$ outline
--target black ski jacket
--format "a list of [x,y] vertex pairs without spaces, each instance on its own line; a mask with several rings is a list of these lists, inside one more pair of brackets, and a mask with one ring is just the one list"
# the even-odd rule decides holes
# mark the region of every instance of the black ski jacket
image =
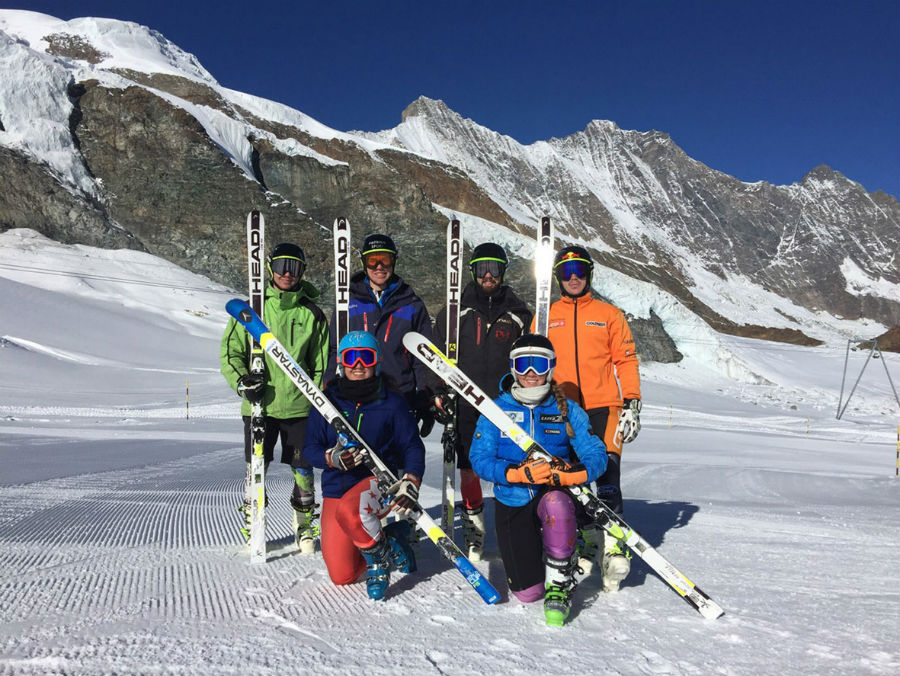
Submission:
[[[468,283],[463,292],[460,303],[459,343],[457,364],[492,400],[500,394],[499,384],[502,377],[510,372],[509,353],[512,345],[523,333],[527,333],[532,319],[532,313],[521,299],[506,285],[502,285],[494,296],[488,297],[475,281]],[[439,311],[436,320],[433,343],[445,350],[447,311],[446,306]],[[465,403],[459,410],[460,416],[477,418],[477,414]],[[441,388],[441,380],[430,372],[429,385],[433,392]]]

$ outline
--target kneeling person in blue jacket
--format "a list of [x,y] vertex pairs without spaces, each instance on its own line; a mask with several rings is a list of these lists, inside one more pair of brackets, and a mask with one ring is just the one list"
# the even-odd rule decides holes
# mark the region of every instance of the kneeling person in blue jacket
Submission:
[[[404,397],[388,389],[380,372],[381,352],[377,339],[365,331],[352,331],[341,339],[338,348],[338,377],[325,388],[325,393],[374,451],[399,479],[384,495],[373,474],[366,468],[362,451],[348,439],[338,436],[316,409],[310,415],[302,454],[312,466],[324,469],[321,480],[322,489],[321,540],[322,554],[330,577],[336,585],[353,584],[365,570],[368,596],[381,601],[386,594],[392,569],[407,572],[415,571],[415,557],[409,543],[410,523],[406,518],[415,507],[424,466],[425,449],[417,430],[416,419]],[[392,510],[398,519],[382,529],[382,521]]]
[[574,401],[567,399],[551,380],[556,358],[552,343],[544,336],[529,334],[518,338],[510,353],[510,373],[501,380],[501,395],[494,401],[555,458],[553,462],[527,458],[525,452],[483,416],[478,421],[470,451],[471,466],[481,478],[494,483],[495,531],[510,590],[517,599],[527,603],[543,598],[546,622],[552,626],[561,626],[568,617],[575,580],[577,527],[574,501],[564,487],[590,483],[606,470],[607,455],[603,441],[592,433],[587,414]]

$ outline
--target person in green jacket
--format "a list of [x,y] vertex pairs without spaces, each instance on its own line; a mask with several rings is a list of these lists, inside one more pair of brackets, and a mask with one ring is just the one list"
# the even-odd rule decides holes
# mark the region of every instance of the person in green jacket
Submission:
[[[241,508],[248,520],[250,512],[250,414],[253,401],[261,401],[266,420],[264,450],[266,467],[274,456],[274,447],[280,436],[281,446],[281,463],[290,464],[295,481],[290,501],[294,511],[294,530],[298,547],[302,553],[314,553],[317,532],[314,476],[312,468],[301,454],[311,404],[278,367],[272,365],[266,369],[264,377],[249,373],[250,346],[247,332],[233,318],[228,321],[221,343],[221,371],[228,383],[243,399],[241,410],[244,424],[245,458],[247,465],[244,502]],[[266,263],[272,283],[266,288],[263,315],[265,323],[293,357],[321,388],[328,356],[329,330],[327,318],[315,302],[321,295],[313,284],[302,279],[306,266],[304,253],[298,245],[289,242],[276,245]]]

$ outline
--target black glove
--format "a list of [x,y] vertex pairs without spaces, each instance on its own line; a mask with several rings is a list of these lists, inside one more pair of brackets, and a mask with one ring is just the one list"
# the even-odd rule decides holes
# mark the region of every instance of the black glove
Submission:
[[431,411],[432,404],[431,401],[432,397],[428,391],[422,390],[416,392],[414,402],[413,410],[419,430],[420,437],[427,437],[431,432],[435,423],[435,418]]
[[442,425],[446,425],[453,420],[456,410],[456,396],[448,390],[434,395],[430,408],[430,412],[435,421]]
[[257,403],[262,401],[264,395],[265,385],[263,374],[250,373],[243,376],[238,380],[237,387],[237,393],[252,403]]

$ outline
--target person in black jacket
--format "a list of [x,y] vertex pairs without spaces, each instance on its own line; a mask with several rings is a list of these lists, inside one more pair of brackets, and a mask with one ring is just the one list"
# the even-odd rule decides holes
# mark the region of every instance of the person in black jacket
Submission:
[[[509,261],[505,250],[497,243],[482,243],[475,247],[469,261],[472,278],[463,291],[461,299],[457,366],[469,376],[491,398],[498,397],[500,380],[509,373],[509,355],[511,346],[530,326],[532,313],[521,299],[502,281]],[[483,499],[480,481],[472,469],[469,459],[469,450],[479,413],[465,402],[458,402],[457,421],[458,438],[457,465],[460,471],[460,487],[469,560],[479,561],[483,553],[484,534]],[[430,382],[431,390],[437,393],[434,399],[435,409],[440,422],[449,420],[448,391],[435,376]],[[447,319],[445,306],[437,314],[434,343],[441,349],[445,348]]]
[[[404,397],[421,425],[420,434],[424,439],[431,431],[434,424],[429,391],[426,386],[425,376],[426,368],[420,361],[409,354],[401,341],[408,331],[416,331],[431,340],[432,335],[431,320],[424,303],[408,284],[394,272],[399,250],[390,236],[370,233],[365,239],[360,256],[364,270],[351,276],[348,331],[365,331],[375,336],[380,346],[381,358],[381,372]],[[330,347],[326,381],[334,376],[337,365],[336,347],[341,337],[336,335],[336,319],[333,315],[330,327]]]

